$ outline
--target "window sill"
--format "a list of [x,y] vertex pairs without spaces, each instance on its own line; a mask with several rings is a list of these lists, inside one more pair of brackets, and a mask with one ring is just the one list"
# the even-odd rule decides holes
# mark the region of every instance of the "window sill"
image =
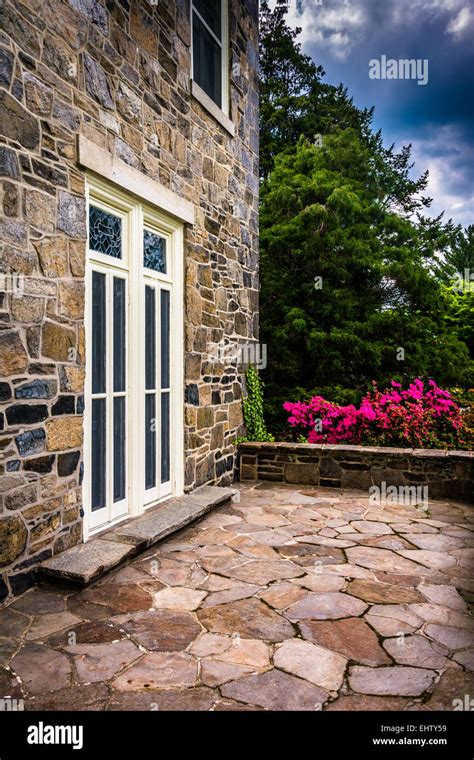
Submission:
[[209,114],[233,137],[235,136],[235,125],[231,120],[214,102],[194,80],[191,80],[191,91],[192,95]]

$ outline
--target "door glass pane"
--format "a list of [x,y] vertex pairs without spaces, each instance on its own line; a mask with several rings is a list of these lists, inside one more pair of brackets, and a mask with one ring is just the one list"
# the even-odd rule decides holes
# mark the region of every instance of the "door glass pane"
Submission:
[[170,414],[170,406],[169,402],[170,394],[167,392],[161,394],[161,482],[163,483],[169,481],[170,477],[170,422],[169,418]]
[[122,222],[120,218],[97,207],[91,205],[89,208],[89,249],[115,258],[122,259],[121,240],[121,228]]
[[113,345],[113,361],[114,391],[125,391],[125,373],[126,329],[125,325],[126,295],[125,280],[114,276],[113,281]]
[[170,368],[170,295],[169,291],[161,290],[161,388],[166,389],[170,387],[170,378],[169,380]]
[[92,393],[105,393],[106,345],[106,279],[104,274],[93,271],[92,276]]
[[218,38],[222,40],[222,33],[221,28],[222,24],[221,19],[221,0],[194,0],[193,3],[194,6],[207,24]]
[[114,410],[114,429],[113,433],[114,451],[113,455],[114,461],[114,472],[113,476],[114,488],[114,502],[125,499],[125,442],[126,438],[125,425],[125,397],[121,397],[115,397],[113,402]]
[[145,288],[145,370],[146,390],[156,388],[156,319],[155,296],[155,289],[147,286]]
[[166,254],[166,239],[158,235],[147,230],[144,230],[144,267],[160,273],[166,274],[167,269]]
[[106,503],[106,438],[106,399],[92,399],[92,440],[91,463],[91,479],[92,487],[91,502],[93,511],[105,507]]
[[145,398],[145,484],[147,490],[156,486],[156,411],[155,394],[147,394]]
[[221,64],[222,51],[221,48],[208,31],[199,19],[194,12],[193,17],[193,77],[196,82],[221,109],[222,105]]

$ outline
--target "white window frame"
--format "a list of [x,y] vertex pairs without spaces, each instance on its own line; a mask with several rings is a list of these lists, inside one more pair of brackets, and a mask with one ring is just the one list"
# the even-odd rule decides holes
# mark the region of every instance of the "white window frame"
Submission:
[[[157,207],[87,172],[86,183],[87,219],[90,203],[122,217],[122,259],[118,259],[87,249],[85,322],[86,334],[86,376],[85,385],[83,502],[84,506],[84,540],[98,532],[134,515],[138,515],[163,500],[184,493],[184,429],[183,410],[184,406],[183,249],[183,224]],[[125,453],[127,469],[126,482],[126,498],[118,504],[91,512],[91,373],[92,271],[99,271],[127,277],[126,342],[126,430],[127,436]],[[145,490],[145,406],[144,402],[145,374],[145,310],[144,293],[145,283],[151,283],[157,287],[157,309],[161,287],[170,291],[170,480],[165,484],[158,483],[152,494]],[[159,233],[166,238],[167,273],[163,274],[143,268],[143,228]],[[109,290],[107,290],[107,327],[109,346],[112,330],[112,305]],[[107,458],[112,459],[111,426],[107,416]],[[112,469],[108,469],[106,487],[111,491]],[[157,462],[160,455],[160,436],[157,434]],[[105,367],[109,374],[113,371],[112,363],[109,359]],[[157,374],[160,365],[157,355]]]
[[[223,126],[229,129],[229,125],[233,126],[229,119],[229,96],[230,92],[229,81],[230,74],[229,69],[229,33],[228,0],[220,0],[221,6],[221,34],[222,38],[220,41],[213,31],[208,25],[191,0],[191,69],[192,93],[201,103],[206,108],[220,121],[218,111],[227,119],[223,120]],[[194,79],[193,23],[193,14],[195,13],[208,32],[221,49],[221,97],[222,105],[220,106],[202,89]]]

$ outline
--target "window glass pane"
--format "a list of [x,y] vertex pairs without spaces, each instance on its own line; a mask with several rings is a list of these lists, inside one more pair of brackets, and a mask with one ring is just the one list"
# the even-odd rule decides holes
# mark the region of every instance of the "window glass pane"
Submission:
[[125,367],[126,345],[126,328],[125,324],[126,304],[126,293],[125,280],[114,276],[113,281],[113,357],[114,391],[125,391]]
[[146,389],[148,390],[156,388],[156,320],[155,297],[155,289],[147,286],[145,288],[145,369]]
[[162,290],[161,293],[161,388],[166,389],[170,387],[169,371],[170,359],[170,295],[169,291]]
[[210,28],[218,38],[220,40],[222,40],[222,15],[221,0],[194,0],[193,5]]
[[120,218],[97,207],[91,205],[89,208],[89,248],[94,251],[119,259],[122,257],[121,244],[121,225],[122,223]]
[[125,442],[126,438],[125,425],[125,397],[115,397],[113,402],[114,408],[113,412],[114,416],[113,422],[114,426],[113,436],[114,446],[113,458],[114,460],[114,472],[113,476],[114,488],[114,502],[125,499]]
[[147,490],[156,486],[156,401],[155,394],[147,394],[145,397],[145,486]]
[[193,77],[196,82],[221,109],[222,105],[221,62],[222,50],[195,14],[193,14]]
[[166,239],[147,230],[144,230],[144,267],[158,272],[166,274],[167,269],[166,254]]
[[91,468],[91,486],[92,484],[91,502],[93,511],[105,507],[106,501],[105,491],[106,475],[106,399],[92,399],[92,435]]
[[106,281],[105,275],[94,271],[92,274],[92,393],[105,393],[106,342],[106,313],[105,309]]
[[161,393],[161,482],[164,483],[170,480],[170,476],[170,408],[169,399],[170,393]]

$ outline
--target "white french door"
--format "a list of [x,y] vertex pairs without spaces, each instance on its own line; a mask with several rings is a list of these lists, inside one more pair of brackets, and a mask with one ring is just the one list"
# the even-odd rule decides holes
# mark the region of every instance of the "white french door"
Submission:
[[91,473],[91,528],[96,527],[103,522],[110,522],[128,514],[127,472],[128,468],[126,419],[128,415],[127,404],[126,368],[127,303],[128,279],[126,274],[94,264],[91,268],[89,281],[91,286],[92,312],[91,349],[90,435],[91,447],[90,469]]
[[183,473],[182,280],[182,227],[170,217],[99,180],[90,179],[88,187],[88,259],[86,277],[86,374],[84,499],[86,536],[132,514],[137,514],[168,496],[182,493]]

